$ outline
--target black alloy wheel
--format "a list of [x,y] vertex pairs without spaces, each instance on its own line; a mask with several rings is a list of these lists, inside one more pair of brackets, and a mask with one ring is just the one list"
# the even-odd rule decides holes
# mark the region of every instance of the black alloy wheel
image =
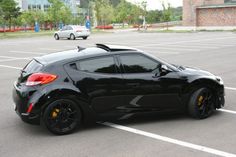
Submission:
[[44,122],[46,126],[49,130],[50,131],[55,134],[61,135],[70,133],[74,131],[80,123],[81,117],[81,112],[79,108],[76,104],[76,103],[70,100],[66,99],[59,99],[61,100],[57,100],[48,105],[48,106],[45,111],[43,117]]
[[193,117],[197,119],[203,119],[208,117],[213,113],[214,109],[215,98],[213,93],[210,89],[206,88],[201,88],[197,90],[192,94],[192,95],[189,102],[188,106],[189,114]]

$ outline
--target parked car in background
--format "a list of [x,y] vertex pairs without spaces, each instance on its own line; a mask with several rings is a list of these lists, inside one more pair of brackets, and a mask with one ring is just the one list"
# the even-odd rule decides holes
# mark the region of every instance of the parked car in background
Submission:
[[74,40],[77,38],[84,38],[82,39],[86,40],[90,34],[90,30],[88,29],[84,26],[76,25],[67,25],[65,26],[61,29],[58,31],[54,33],[54,37],[57,41],[58,40],[61,38],[65,38],[69,39]]

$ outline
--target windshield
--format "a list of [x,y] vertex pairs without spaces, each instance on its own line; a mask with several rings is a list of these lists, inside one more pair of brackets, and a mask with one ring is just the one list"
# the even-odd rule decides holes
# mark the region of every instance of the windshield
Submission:
[[158,58],[155,56],[149,53],[141,52],[148,56],[155,59],[156,60],[157,60],[163,64],[168,66],[171,70],[176,71],[180,71],[179,68],[171,64],[170,64],[167,62],[159,58]]

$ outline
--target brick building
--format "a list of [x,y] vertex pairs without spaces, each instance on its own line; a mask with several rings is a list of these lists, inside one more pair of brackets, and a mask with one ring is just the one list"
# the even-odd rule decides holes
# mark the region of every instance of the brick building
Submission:
[[186,26],[236,26],[236,0],[183,0],[183,25]]

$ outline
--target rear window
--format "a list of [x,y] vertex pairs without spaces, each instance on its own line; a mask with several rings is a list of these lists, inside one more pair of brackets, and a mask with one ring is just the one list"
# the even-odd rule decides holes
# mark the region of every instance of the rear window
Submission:
[[43,65],[36,61],[37,60],[33,60],[31,61],[27,64],[23,70],[25,72],[29,74],[40,71],[43,66]]

